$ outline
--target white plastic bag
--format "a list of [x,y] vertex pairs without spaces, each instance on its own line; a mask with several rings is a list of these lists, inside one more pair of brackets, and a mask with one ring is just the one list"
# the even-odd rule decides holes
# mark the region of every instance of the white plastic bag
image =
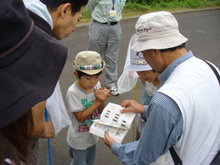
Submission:
[[55,135],[57,135],[57,133],[67,126],[71,125],[72,123],[69,117],[68,112],[65,106],[62,95],[59,83],[59,81],[58,81],[54,91],[52,95],[47,99],[46,105],[46,109],[47,109],[49,113],[53,124],[55,129]]

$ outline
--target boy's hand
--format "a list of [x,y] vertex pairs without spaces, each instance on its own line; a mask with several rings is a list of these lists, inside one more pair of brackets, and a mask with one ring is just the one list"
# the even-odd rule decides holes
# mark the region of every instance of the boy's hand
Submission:
[[102,89],[104,88],[98,88],[100,89],[96,92],[95,90],[95,96],[97,101],[101,103],[103,103],[110,95],[110,91],[106,88]]
[[140,104],[133,100],[126,100],[122,102],[121,106],[127,109],[123,109],[119,111],[122,113],[128,112],[139,113],[143,113],[144,111],[144,106]]

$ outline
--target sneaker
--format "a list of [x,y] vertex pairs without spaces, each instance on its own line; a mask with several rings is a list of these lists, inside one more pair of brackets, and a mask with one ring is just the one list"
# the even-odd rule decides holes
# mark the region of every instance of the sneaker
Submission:
[[116,96],[119,95],[118,89],[115,87],[110,87],[112,88],[108,88],[108,89],[112,95]]

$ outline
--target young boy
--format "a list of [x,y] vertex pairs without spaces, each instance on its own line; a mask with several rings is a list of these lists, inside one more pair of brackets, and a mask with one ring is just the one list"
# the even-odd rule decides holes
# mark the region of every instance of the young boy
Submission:
[[[162,83],[158,80],[159,73],[156,73],[144,59],[143,54],[140,52],[136,52],[133,50],[134,46],[135,45],[132,45],[130,51],[130,64],[125,67],[126,70],[136,72],[141,80],[144,86],[144,89],[141,102],[142,105],[148,105],[150,102],[152,97],[157,90],[161,85]],[[139,140],[141,134],[146,122],[146,120],[143,116],[142,114],[137,114],[136,127],[136,140]]]
[[98,137],[89,133],[89,128],[92,124],[92,120],[97,118],[99,112],[100,114],[105,106],[104,101],[110,96],[110,92],[107,88],[102,89],[99,81],[100,75],[105,66],[105,62],[101,58],[99,54],[93,51],[82,51],[77,54],[73,63],[74,71],[74,75],[78,78],[69,88],[66,95],[68,109],[72,123],[68,130],[67,136],[67,140],[69,147],[69,154],[73,159],[70,165],[79,165],[94,164],[96,157],[96,144],[98,140]]

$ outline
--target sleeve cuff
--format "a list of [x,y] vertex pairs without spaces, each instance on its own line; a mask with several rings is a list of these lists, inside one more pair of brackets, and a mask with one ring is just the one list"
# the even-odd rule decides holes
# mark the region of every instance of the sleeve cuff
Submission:
[[143,117],[147,119],[147,117],[148,105],[145,105],[144,108]]
[[118,157],[118,152],[119,148],[123,145],[121,144],[116,142],[114,143],[113,143],[111,147],[112,153]]

